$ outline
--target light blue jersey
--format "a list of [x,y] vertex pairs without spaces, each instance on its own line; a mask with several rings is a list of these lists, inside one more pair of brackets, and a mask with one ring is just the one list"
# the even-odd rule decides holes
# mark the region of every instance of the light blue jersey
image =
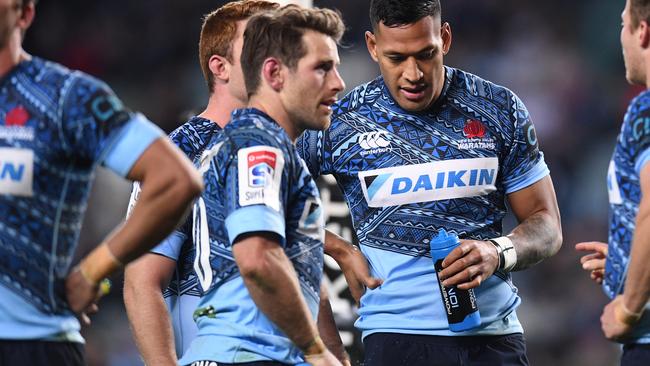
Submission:
[[372,275],[384,279],[384,283],[377,289],[367,291],[361,299],[360,316],[355,325],[367,336],[379,332],[450,336],[475,335],[498,335],[523,332],[514,310],[521,302],[509,273],[497,272],[475,289],[482,322],[476,330],[460,333],[450,332],[429,249],[429,241],[442,229],[466,239],[486,240],[502,235],[502,220],[506,213],[505,196],[531,185],[550,173],[538,148],[534,127],[522,102],[509,90],[457,69],[446,68],[444,88],[438,101],[428,109],[419,113],[406,112],[394,101],[381,77],[356,88],[336,104],[331,126],[325,132],[307,131],[298,142],[297,147],[314,176],[333,174],[346,199],[362,251],[370,263]]
[[196,242],[196,270],[200,286],[206,293],[201,299],[197,324],[200,332],[179,362],[183,366],[198,361],[212,361],[230,363],[261,361],[274,361],[295,365],[303,361],[301,351],[288,339],[286,335],[257,308],[244,283],[232,254],[232,248],[238,237],[249,233],[264,232],[276,234],[297,275],[303,295],[314,319],[318,311],[320,282],[323,268],[323,249],[324,225],[320,199],[316,185],[286,132],[268,116],[257,109],[242,109],[234,112],[230,123],[211,142],[202,157],[201,170],[204,174],[205,191],[196,204],[193,215],[193,236]]
[[[640,174],[641,170],[650,159],[650,91],[645,91],[631,102],[625,117],[609,167],[607,180],[609,195],[610,210],[609,247],[603,284],[604,292],[611,298],[623,293],[638,210],[641,199]],[[626,343],[650,343],[650,307],[646,306],[645,314],[630,336],[622,341]]]
[[0,81],[0,255],[0,339],[65,340],[84,342],[79,333],[79,323],[69,308],[65,296],[65,281],[77,244],[95,166],[100,163],[122,176],[126,176],[135,162],[152,142],[164,134],[142,116],[129,113],[110,89],[102,82],[78,71],[71,71],[59,65],[35,57],[31,60],[22,62]]
[[[195,252],[191,234],[192,219],[188,219],[182,226],[157,246],[150,251],[166,257],[176,262],[176,267],[172,278],[168,286],[162,293],[169,312],[174,334],[176,353],[179,357],[185,352],[196,335],[198,329],[193,319],[193,314],[199,303],[200,292],[194,267]],[[170,140],[181,149],[192,162],[198,167],[201,155],[212,137],[221,130],[218,124],[205,118],[195,116],[175,130],[169,136]],[[129,205],[129,213],[137,201],[140,191],[139,183],[135,182]]]

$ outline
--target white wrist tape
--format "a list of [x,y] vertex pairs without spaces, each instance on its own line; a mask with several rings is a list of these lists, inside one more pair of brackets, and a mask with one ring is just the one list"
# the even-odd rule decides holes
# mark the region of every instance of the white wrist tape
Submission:
[[499,268],[497,269],[507,272],[511,271],[515,266],[517,262],[517,254],[511,239],[505,236],[491,239],[488,240],[495,245],[499,258]]

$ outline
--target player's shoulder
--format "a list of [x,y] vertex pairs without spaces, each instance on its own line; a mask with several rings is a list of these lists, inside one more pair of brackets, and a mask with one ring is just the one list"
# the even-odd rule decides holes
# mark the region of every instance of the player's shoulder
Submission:
[[184,123],[169,134],[170,140],[182,150],[187,155],[191,157],[205,148],[215,134],[219,132],[221,129],[218,124],[208,119],[197,116],[194,116]]
[[519,99],[513,91],[506,87],[498,84],[466,71],[459,69],[445,66],[445,71],[450,81],[449,87],[447,94],[452,100],[457,99],[462,99],[464,103],[468,102],[485,103],[490,103],[503,110],[510,110],[516,107],[516,104],[520,103]]
[[645,90],[633,98],[629,105],[626,115],[626,119],[632,120],[642,116],[646,117],[650,117],[650,90]]
[[26,92],[31,93],[34,98],[46,98],[52,100],[58,100],[62,97],[65,98],[72,94],[87,98],[95,93],[96,90],[109,90],[107,85],[100,80],[82,71],[70,69],[58,63],[33,56],[30,60],[20,63],[17,72],[20,76],[16,81]]
[[333,119],[357,111],[365,106],[371,105],[379,99],[382,94],[383,78],[380,76],[372,80],[356,87],[349,92],[342,98],[333,105]]
[[269,116],[265,113],[255,108],[246,108],[233,111],[230,123],[224,129],[224,137],[233,148],[244,148],[254,146],[263,145],[286,149],[292,144],[292,142],[282,127],[281,127]]

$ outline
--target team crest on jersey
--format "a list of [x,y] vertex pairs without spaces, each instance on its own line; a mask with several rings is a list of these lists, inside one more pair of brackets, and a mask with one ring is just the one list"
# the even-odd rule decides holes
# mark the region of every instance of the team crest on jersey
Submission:
[[498,158],[477,158],[473,159],[459,159],[393,167],[361,172],[358,174],[364,195],[370,207],[383,207],[415,203],[486,195],[497,190],[495,186],[498,170]]
[[34,139],[35,133],[34,128],[26,126],[25,125],[31,116],[24,107],[19,105],[7,112],[4,119],[4,125],[0,126],[0,139],[13,140],[20,140],[31,141]]
[[18,196],[25,196],[29,197],[33,195],[33,174],[34,156],[33,151],[29,149],[9,148],[0,148],[0,194],[8,194]]
[[284,165],[284,157],[281,150],[267,146],[256,146],[238,150],[239,206],[246,206],[256,204],[264,204],[279,211],[279,197],[282,172]]
[[390,142],[388,139],[388,131],[374,131],[372,132],[367,132],[360,135],[358,141],[359,146],[365,151],[360,152],[362,156],[372,154],[376,154],[390,151],[392,149],[390,146]]
[[495,140],[490,137],[486,137],[486,127],[481,121],[477,120],[467,119],[463,129],[463,135],[467,138],[456,141],[458,149],[463,150],[485,149],[490,150],[494,150],[496,146]]

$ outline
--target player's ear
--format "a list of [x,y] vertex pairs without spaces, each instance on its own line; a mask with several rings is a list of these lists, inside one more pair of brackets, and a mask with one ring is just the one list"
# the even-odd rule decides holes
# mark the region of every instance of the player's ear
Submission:
[[22,12],[17,24],[23,32],[24,33],[31,24],[34,18],[35,14],[35,5],[33,1],[30,1],[22,5]]
[[376,47],[376,35],[369,31],[366,31],[365,34],[366,46],[367,44],[368,51],[372,58],[375,62],[378,62],[378,59]]
[[448,22],[444,22],[441,27],[441,38],[443,42],[442,49],[443,55],[446,55],[449,51],[451,46],[452,40],[452,36],[451,27],[449,23]]
[[639,23],[638,32],[639,30],[639,41],[642,48],[646,49],[650,47],[650,28],[648,24],[645,20],[644,20]]
[[262,66],[262,78],[273,90],[278,91],[282,89],[284,82],[284,76],[283,71],[285,68],[279,60],[273,57],[268,57],[264,62]]
[[225,83],[229,81],[230,68],[230,64],[226,58],[218,55],[212,55],[208,62],[208,66],[215,79],[215,80],[219,80]]

